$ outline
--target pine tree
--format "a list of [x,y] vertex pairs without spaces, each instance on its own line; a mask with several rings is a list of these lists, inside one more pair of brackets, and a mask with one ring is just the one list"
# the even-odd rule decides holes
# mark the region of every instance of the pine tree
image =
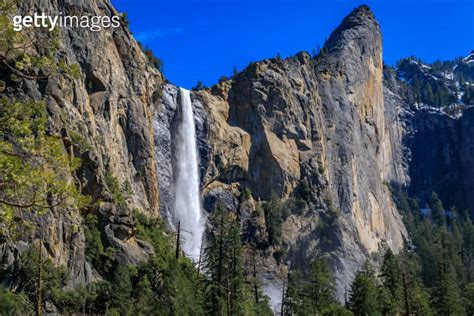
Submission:
[[474,226],[468,214],[461,224],[463,239],[463,252],[464,256],[463,258],[464,264],[466,271],[466,278],[468,282],[474,282]]
[[416,283],[411,292],[411,299],[410,301],[411,303],[409,312],[412,314],[405,314],[408,315],[420,315],[427,316],[434,315],[433,309],[430,304],[430,298],[428,294],[424,288]]
[[305,289],[305,293],[308,297],[309,303],[313,311],[317,311],[323,314],[325,311],[330,309],[333,304],[336,304],[334,280],[330,266],[324,258],[322,258],[314,261],[311,266],[309,277],[309,283]]
[[296,269],[290,272],[288,276],[288,284],[286,290],[284,299],[283,304],[284,315],[303,315],[307,312],[304,300],[304,285],[302,280],[304,280],[304,276],[300,270]]
[[271,245],[278,245],[281,241],[281,236],[282,232],[281,232],[283,220],[282,216],[283,212],[281,203],[280,203],[276,194],[272,194],[271,200],[264,205],[264,211],[266,227],[267,232],[268,236],[268,243]]
[[194,91],[198,91],[206,88],[202,81],[198,80],[196,84],[192,89]]
[[[54,207],[73,207],[80,208],[88,204],[89,199],[81,195],[75,183],[71,181],[72,175],[79,165],[79,159],[75,158],[67,149],[59,135],[52,135],[49,130],[45,103],[28,100],[17,100],[2,92],[8,88],[5,81],[0,80],[0,145],[0,232],[4,238],[13,239],[20,223],[27,224],[24,220],[18,220],[20,213],[27,211],[37,214],[41,214]],[[65,61],[54,58],[59,47],[58,37],[56,33],[39,34],[42,30],[25,30],[21,32],[14,32],[9,16],[14,14],[17,7],[16,0],[0,0],[0,67],[3,71],[2,79],[12,82],[20,82],[24,80],[32,80],[45,79],[54,74],[62,73],[67,78],[73,79],[78,77],[79,69],[77,65],[68,65]]]
[[448,266],[444,272],[440,272],[441,276],[436,287],[435,287],[432,299],[433,304],[440,315],[464,315],[464,310],[461,293],[458,285],[455,272],[452,266]]
[[418,275],[420,268],[419,264],[418,264],[416,255],[412,252],[404,250],[397,256],[400,268],[400,278],[402,285],[402,297],[399,303],[399,308],[402,315],[433,315],[430,305],[429,296],[420,281]]
[[372,316],[381,315],[381,307],[378,298],[378,286],[374,271],[368,262],[366,262],[361,271],[357,272],[351,288],[349,303],[349,309],[356,315],[370,315]]
[[450,235],[444,228],[440,235],[437,254],[437,258],[438,278],[437,277],[432,297],[433,304],[440,315],[462,315],[464,311],[461,298],[461,293],[455,269],[453,263],[453,259],[449,255],[449,249],[451,246],[449,242]]
[[150,282],[147,275],[144,275],[139,281],[136,288],[137,296],[137,300],[135,306],[135,312],[139,315],[150,315],[156,310],[154,296]]
[[466,309],[465,311],[467,315],[474,315],[474,283],[470,283],[466,285],[464,289],[464,302]]
[[[404,314],[431,315],[435,312],[440,315],[464,315],[469,308],[469,304],[464,303],[471,300],[469,292],[468,282],[472,282],[473,252],[474,234],[469,214],[465,213],[459,213],[456,208],[452,207],[449,213],[445,214],[443,204],[436,193],[432,193],[429,203],[432,210],[432,217],[424,216],[421,221],[409,221],[406,226],[408,230],[416,252],[402,252],[400,259],[401,274],[403,286]],[[420,208],[416,205],[410,205],[413,220],[417,217]],[[422,276],[422,283],[417,279]],[[404,216],[405,221],[411,217]]]
[[381,301],[383,306],[383,314],[388,315],[395,315],[399,313],[401,309],[400,301],[402,303],[403,292],[402,294],[403,287],[402,283],[401,272],[398,260],[391,250],[392,249],[388,248],[384,256],[383,263],[381,267],[380,279],[381,279],[383,289],[382,293],[386,293]]
[[434,97],[433,90],[430,83],[428,82],[426,82],[425,90],[424,88],[426,100],[429,105],[434,105]]
[[[265,311],[267,305],[265,299],[260,299],[257,303],[251,291],[245,284],[245,272],[243,264],[243,253],[241,244],[240,225],[235,214],[227,211],[223,205],[219,204],[217,208],[209,219],[211,226],[207,236],[207,243],[204,253],[203,263],[205,276],[207,276],[206,283],[205,299],[207,304],[208,311],[214,315],[238,315],[247,312],[258,310]],[[257,294],[261,294],[260,290],[257,288]],[[255,281],[251,286],[256,286]]]
[[446,224],[446,218],[443,205],[437,194],[434,191],[431,195],[430,200],[430,204],[432,215],[433,220],[437,225],[441,226]]
[[292,271],[289,276],[289,280],[284,301],[284,308],[285,314],[292,315],[310,315],[314,314],[323,315],[340,315],[346,312],[345,308],[338,303],[335,293],[335,281],[330,266],[325,258],[318,258],[311,264],[309,273],[306,277],[298,270]]

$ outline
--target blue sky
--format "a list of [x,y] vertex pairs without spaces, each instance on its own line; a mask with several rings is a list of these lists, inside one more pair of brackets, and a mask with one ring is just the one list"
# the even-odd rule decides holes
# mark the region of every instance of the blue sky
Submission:
[[430,62],[439,59],[451,59],[458,56],[466,56],[474,47],[474,0],[370,0],[364,1],[346,0],[188,0],[111,0],[119,12],[127,12],[133,35],[146,46],[153,50],[154,54],[164,61],[164,73],[168,80],[180,86],[191,88],[199,79],[207,85],[213,85],[221,75],[231,75],[234,65],[239,70],[245,68],[250,62],[276,56],[278,52],[284,57],[293,55],[302,50],[310,51],[318,45],[322,45],[331,32],[352,9],[364,3],[370,6],[382,28],[384,56],[385,63],[392,64],[402,57],[413,55]]

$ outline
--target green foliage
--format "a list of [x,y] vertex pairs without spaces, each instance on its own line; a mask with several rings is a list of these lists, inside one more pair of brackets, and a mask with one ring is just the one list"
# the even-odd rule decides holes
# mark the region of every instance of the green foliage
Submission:
[[280,199],[275,193],[272,192],[271,199],[263,204],[268,242],[269,245],[274,246],[281,244],[282,224],[291,214],[302,215],[308,210],[313,198],[311,189],[306,179],[303,179],[295,189],[292,195],[288,199],[284,200]]
[[[102,236],[98,219],[93,213],[85,217],[86,258],[104,280],[69,290],[64,289],[69,277],[63,267],[54,267],[44,253],[39,270],[40,255],[33,248],[23,252],[14,270],[15,291],[0,289],[0,308],[3,314],[28,314],[32,312],[38,291],[36,281],[41,279],[42,304],[51,303],[57,308],[59,314],[65,314],[150,315],[204,315],[203,306],[207,304],[207,277],[197,271],[193,263],[184,257],[176,258],[173,250],[175,245],[172,236],[167,234],[161,221],[138,215],[137,237],[152,244],[155,252],[148,261],[136,266],[119,265],[113,248],[106,244]],[[1,234],[11,236],[13,224],[20,220],[22,211],[31,211],[37,215],[53,207],[79,209],[89,205],[90,199],[81,195],[72,177],[81,161],[69,156],[61,138],[51,134],[44,103],[1,97],[0,104],[0,221]],[[17,11],[13,1],[0,0],[0,67],[10,77],[0,81],[0,91],[10,96],[22,81],[46,79],[50,76],[61,75],[71,81],[82,74],[79,65],[71,65],[57,52],[60,45],[58,31],[45,34],[40,30],[29,29],[22,32],[13,32],[8,15]],[[231,285],[231,306],[233,314],[248,315],[269,315],[268,303],[263,296],[258,302],[254,302],[250,291],[245,285],[239,227],[234,224],[229,232],[228,242],[232,250],[232,260],[228,261],[231,268],[227,284]],[[108,190],[117,204],[125,208],[128,196],[134,193],[130,182],[121,183],[112,175],[106,175],[105,182]],[[75,151],[84,152],[92,148],[78,132],[68,130]],[[156,67],[162,69],[162,63],[148,50],[144,50],[150,62]],[[79,231],[79,227],[71,226],[72,231]]]
[[295,191],[295,197],[301,199],[307,203],[310,203],[312,200],[312,191],[307,180],[305,179],[303,179],[296,188]]
[[202,277],[198,272],[190,260],[182,256],[177,260],[175,256],[175,240],[165,233],[165,225],[162,220],[155,218],[149,218],[143,215],[137,214],[137,237],[151,243],[155,250],[155,256],[151,257],[146,265],[142,266],[139,270],[139,275],[145,275],[153,290],[152,298],[144,295],[140,298],[143,300],[151,300],[154,296],[156,299],[155,313],[167,315],[203,315],[202,306],[203,302],[202,295]]
[[463,92],[462,98],[462,102],[467,105],[474,105],[474,86],[473,86],[469,84],[463,84],[462,87],[464,94]]
[[88,214],[85,218],[85,227],[84,231],[86,242],[86,247],[85,251],[86,257],[91,263],[93,266],[101,275],[106,276],[110,273],[116,264],[115,253],[114,249],[111,247],[105,247],[103,244],[100,232],[98,226],[99,225],[97,216],[93,214]]
[[383,315],[432,315],[433,313],[430,304],[429,296],[425,289],[421,283],[418,276],[420,268],[416,260],[416,255],[410,252],[402,251],[399,255],[395,256],[390,249],[387,249],[384,258],[380,273],[381,284],[379,286],[380,291],[378,298],[381,304],[381,310]]
[[[205,280],[204,296],[206,304],[205,308],[208,313],[214,315],[271,315],[266,299],[258,299],[255,301],[247,284],[250,283],[257,287],[256,281],[250,282],[246,280],[243,262],[243,251],[241,243],[240,226],[234,213],[227,212],[223,205],[219,205],[216,211],[211,215],[209,219],[211,226],[207,236],[207,243],[203,253],[204,272],[207,277]],[[256,288],[257,293],[254,297],[264,297],[258,294],[260,291]]]
[[349,306],[350,310],[356,315],[381,315],[381,305],[378,299],[378,283],[373,270],[369,263],[365,263],[361,271],[357,272],[357,273],[351,287]]
[[333,277],[331,269],[326,259],[321,258],[314,261],[311,265],[309,276],[305,276],[297,270],[292,272],[289,277],[288,286],[284,301],[284,306],[285,314],[294,315],[346,315],[351,313],[346,309],[340,305],[335,296],[335,281]]
[[420,214],[420,209],[416,200],[410,199],[404,194],[396,193],[395,197],[413,243],[413,248],[417,251],[408,258],[406,254],[401,256],[403,281],[407,284],[406,288],[408,292],[408,305],[411,313],[418,312],[424,315],[429,315],[435,313],[442,315],[464,315],[469,306],[464,304],[462,300],[469,301],[469,291],[460,291],[468,288],[473,279],[472,269],[474,260],[474,230],[468,212],[460,213],[453,207],[448,213],[435,192],[431,196],[429,202],[431,214]]
[[237,69],[238,68],[234,66],[233,68],[233,72],[232,77],[235,78],[238,74],[239,73]]
[[320,164],[318,167],[318,171],[320,174],[324,174],[325,170],[325,169],[324,165]]
[[218,83],[220,84],[225,82],[229,80],[227,76],[223,75],[219,78]]
[[444,72],[448,72],[452,71],[453,67],[460,62],[462,58],[458,57],[451,61],[443,61],[437,60],[433,62],[430,66],[431,66],[433,70],[438,71]]
[[15,81],[20,78],[31,79],[41,79],[58,73],[62,73],[73,78],[78,78],[80,75],[79,65],[69,65],[64,58],[58,58],[57,53],[60,46],[59,35],[58,29],[50,32],[43,28],[39,28],[25,29],[21,32],[14,31],[9,15],[15,14],[17,7],[17,1],[13,0],[0,0],[0,40],[0,64],[11,72],[11,80]]
[[72,143],[81,153],[89,151],[93,150],[91,145],[86,139],[79,134],[73,131],[70,131],[69,134],[71,138]]
[[22,315],[31,314],[33,310],[32,305],[28,302],[28,298],[22,293],[18,294],[0,287],[0,310],[2,311],[2,315],[12,316],[15,315]]
[[192,89],[193,91],[197,91],[205,89],[206,87],[203,83],[202,81],[198,80],[196,84]]
[[106,183],[108,189],[114,200],[118,205],[125,208],[126,206],[126,197],[128,197],[130,193],[133,193],[132,190],[130,183],[127,181],[121,184],[119,183],[118,179],[109,173],[105,176],[105,185]]
[[387,249],[386,253],[385,253],[382,266],[381,265],[380,277],[382,284],[383,289],[381,292],[384,294],[381,301],[382,305],[383,314],[388,315],[395,315],[399,314],[401,309],[400,302],[404,300],[402,300],[403,289],[402,280],[402,275],[398,260],[390,249]]
[[212,227],[207,236],[207,245],[204,251],[204,269],[206,274],[209,275],[209,279],[206,283],[206,290],[205,294],[208,299],[209,304],[206,308],[213,314],[217,315],[224,314],[231,309],[235,314],[239,309],[238,302],[243,296],[243,272],[240,235],[240,230],[233,213],[227,212],[223,206],[219,205],[217,209],[209,218]]
[[430,199],[431,214],[434,221],[437,225],[442,226],[446,224],[446,218],[443,205],[437,194],[433,192]]
[[[94,283],[87,286],[78,286],[77,288],[70,290],[64,288],[65,283],[69,278],[65,271],[65,267],[55,267],[48,258],[44,258],[44,253],[41,262],[41,284],[42,300],[41,304],[44,308],[46,302],[50,302],[56,306],[60,313],[104,313],[104,301],[100,301],[105,297],[109,298],[104,293],[112,293],[112,286],[107,282]],[[37,303],[37,295],[38,291],[37,286],[38,276],[39,254],[35,246],[31,246],[26,251],[21,254],[15,274],[16,281],[18,285],[15,293],[0,288],[0,309],[8,315],[18,315],[31,314]]]
[[[176,259],[172,247],[172,239],[163,231],[163,223],[157,219],[150,219],[143,216],[139,217],[138,232],[139,236],[153,244],[155,249],[155,255],[150,257],[148,261],[136,266],[117,265],[108,263],[107,251],[102,244],[97,227],[98,223],[95,216],[89,215],[86,219],[87,226],[86,231],[86,255],[105,280],[70,290],[63,289],[68,277],[63,268],[55,268],[47,258],[43,259],[42,268],[42,276],[43,306],[45,301],[53,303],[61,314],[71,313],[121,315],[148,315],[152,314],[161,315],[204,315],[202,307],[204,301],[202,291],[203,276],[198,273],[192,263],[187,259],[183,257]],[[5,310],[11,310],[17,312],[24,310],[31,310],[36,303],[36,281],[38,277],[38,252],[32,247],[22,255],[15,277],[19,284],[18,291],[24,294],[11,294],[0,290],[0,306],[5,306]],[[25,303],[20,305],[22,296],[26,298]]]
[[129,27],[130,23],[130,22],[128,18],[128,14],[126,12],[122,12],[124,13],[121,13],[121,25],[122,25],[127,28]]
[[151,49],[144,47],[140,44],[140,46],[143,52],[146,56],[150,64],[154,67],[162,72],[164,71],[163,67],[164,65],[163,61],[154,55]]
[[464,311],[463,302],[458,282],[456,278],[455,272],[452,266],[448,266],[446,271],[440,271],[440,276],[434,288],[432,296],[432,303],[436,309],[439,314],[444,315],[463,315]]
[[268,243],[272,246],[281,244],[282,230],[282,224],[285,219],[289,216],[290,212],[284,202],[283,204],[274,193],[270,201],[263,205],[265,218],[266,230],[268,237]]
[[471,282],[466,285],[464,289],[464,300],[465,312],[469,315],[474,315],[474,283]]
[[[89,204],[90,199],[81,195],[71,176],[81,161],[68,156],[61,139],[49,133],[45,104],[26,100],[18,100],[3,95],[0,101],[0,232],[9,238],[13,238],[18,227],[29,225],[24,220],[20,220],[20,214],[26,210],[39,215],[51,208],[57,207],[66,208],[81,208]],[[14,14],[17,6],[16,1],[0,0],[0,67],[9,78],[4,79],[15,84],[22,80],[36,80],[61,73],[71,77],[78,77],[79,66],[69,66],[66,61],[55,56],[59,47],[58,32],[46,32],[42,29],[36,30],[30,29],[23,32],[15,32],[8,16]],[[0,84],[2,92],[9,88],[4,80]]]
[[321,214],[318,225],[318,229],[317,231],[320,239],[321,247],[324,249],[331,249],[335,246],[333,243],[338,240],[334,235],[336,231],[340,214],[340,210],[334,206],[332,200],[329,196],[325,201],[327,207],[327,211]]
[[0,205],[1,223],[5,230],[11,229],[14,224],[14,217],[18,215],[19,211],[27,210],[40,214],[52,207],[67,207],[82,208],[90,203],[90,198],[81,195],[75,183],[70,180],[71,175],[79,165],[81,161],[68,156],[61,139],[47,134],[47,118],[44,104],[32,102],[21,102],[4,98],[0,99],[0,177],[2,181],[0,193]]
[[244,187],[242,191],[242,195],[243,199],[247,201],[251,199],[252,195],[252,192],[250,188],[248,187]]
[[327,55],[328,53],[328,49],[326,45],[327,39],[325,43],[322,48],[320,45],[316,45],[316,49],[313,49],[312,54],[312,56],[318,66]]
[[[447,85],[441,80],[434,80],[431,76],[421,73],[413,63],[422,63],[422,61],[413,57],[403,59],[397,62],[397,67],[405,80],[406,80],[404,84],[400,86],[400,95],[410,103],[415,102],[421,102],[430,106],[437,107],[444,107],[456,102],[456,96],[451,93]],[[434,70],[441,69],[447,66],[438,64],[432,69]]]
[[[39,253],[36,245],[32,245],[27,250],[22,253],[18,262],[18,268],[15,272],[15,276],[18,283],[18,290],[25,294],[29,298],[31,305],[35,306],[37,299],[37,283],[39,272],[39,261],[40,263]],[[61,289],[64,285],[68,277],[64,267],[55,267],[48,258],[41,258],[41,281],[42,303],[43,307],[45,301],[54,302],[59,302],[62,296]]]

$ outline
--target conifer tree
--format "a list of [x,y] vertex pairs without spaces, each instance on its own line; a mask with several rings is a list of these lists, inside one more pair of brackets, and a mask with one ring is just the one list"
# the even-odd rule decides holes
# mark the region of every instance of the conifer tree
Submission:
[[399,302],[399,307],[402,315],[432,315],[432,311],[429,305],[429,296],[420,281],[418,275],[420,268],[415,255],[411,252],[404,250],[397,256],[400,266],[400,277],[402,285],[402,298]]
[[305,291],[309,301],[309,305],[312,310],[322,313],[336,303],[335,294],[335,284],[330,266],[325,259],[321,258],[314,261],[311,265],[309,277],[309,282],[306,286],[306,290]]
[[[211,227],[207,235],[207,242],[204,252],[203,264],[206,277],[205,303],[210,314],[215,315],[229,315],[252,314],[258,310],[264,314],[268,312],[266,299],[261,299],[255,302],[255,289],[253,295],[251,290],[246,285],[245,274],[243,263],[243,252],[241,243],[240,226],[236,214],[229,212],[225,209],[224,205],[220,203],[209,219]],[[259,289],[257,288],[256,293],[262,296]],[[257,286],[256,282],[251,282],[253,287]]]
[[438,278],[437,277],[432,297],[432,301],[438,313],[442,315],[462,315],[464,311],[461,298],[461,293],[455,269],[453,263],[453,258],[449,256],[450,249],[452,246],[449,242],[450,235],[444,228],[440,235],[437,260]]
[[444,213],[444,208],[442,203],[438,196],[434,191],[431,195],[430,200],[430,204],[432,215],[433,221],[438,225],[445,225],[446,223],[446,217]]
[[384,256],[383,262],[381,267],[380,276],[381,281],[383,289],[382,293],[386,293],[381,301],[382,301],[383,314],[394,315],[399,313],[401,309],[401,304],[403,295],[402,294],[403,287],[402,283],[401,272],[398,260],[391,250],[392,249],[388,248]]
[[381,307],[378,298],[378,286],[374,271],[368,262],[366,262],[360,271],[356,273],[356,275],[351,287],[349,303],[349,309],[356,315],[370,315],[372,316],[381,315]]
[[467,315],[474,315],[474,283],[470,283],[466,285],[464,289],[464,297],[465,311]]
[[461,293],[456,279],[456,275],[454,270],[452,266],[448,266],[446,272],[440,272],[441,276],[435,289],[432,298],[432,302],[437,311],[441,315],[464,315],[464,311],[463,302],[461,298]]
[[327,258],[318,258],[311,264],[309,274],[306,276],[298,270],[292,271],[289,277],[288,287],[286,291],[284,302],[284,307],[285,315],[345,315],[351,313],[337,301],[335,290],[335,281],[333,277],[332,271],[326,259]]

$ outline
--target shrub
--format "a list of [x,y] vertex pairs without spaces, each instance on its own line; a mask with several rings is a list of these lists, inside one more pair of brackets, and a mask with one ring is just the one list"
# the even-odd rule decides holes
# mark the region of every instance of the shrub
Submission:
[[244,199],[245,200],[247,201],[251,199],[252,195],[252,192],[250,188],[246,187],[244,187],[242,191],[242,195]]
[[105,247],[103,244],[100,232],[98,226],[99,225],[97,216],[92,214],[88,214],[85,219],[85,232],[86,246],[85,253],[87,258],[91,263],[96,270],[103,276],[108,275],[112,270],[116,262],[114,249],[111,247]]

